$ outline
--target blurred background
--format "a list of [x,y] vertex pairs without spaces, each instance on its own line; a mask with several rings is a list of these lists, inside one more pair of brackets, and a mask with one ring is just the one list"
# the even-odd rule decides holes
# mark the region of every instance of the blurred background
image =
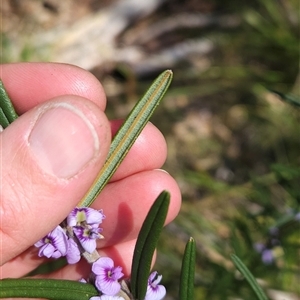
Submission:
[[299,247],[300,243],[300,140],[299,105],[300,87],[299,64],[299,0],[210,0],[146,0],[97,1],[93,0],[1,0],[1,62],[36,61],[56,61],[74,64],[91,71],[102,82],[108,98],[107,114],[112,118],[124,118],[157,75],[168,67],[174,71],[174,80],[168,93],[151,120],[165,135],[169,148],[168,159],[164,167],[179,183],[183,197],[183,205],[179,217],[164,230],[160,240],[156,269],[163,274],[163,281],[168,291],[167,299],[177,299],[181,259],[187,239],[193,235],[197,244],[197,260],[195,286],[195,299],[256,299],[245,281],[235,269],[229,255],[235,253],[241,258],[264,288],[269,298],[291,300],[300,299]]

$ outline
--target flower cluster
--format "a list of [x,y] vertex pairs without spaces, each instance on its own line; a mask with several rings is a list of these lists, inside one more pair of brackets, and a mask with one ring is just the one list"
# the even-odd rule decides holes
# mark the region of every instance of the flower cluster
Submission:
[[97,210],[86,207],[84,208],[74,208],[63,224],[58,226],[43,238],[36,243],[35,244],[36,247],[40,248],[38,254],[40,257],[45,256],[48,258],[59,258],[65,256],[69,264],[76,264],[80,259],[82,252],[86,251],[91,254],[96,248],[96,239],[101,239],[104,237],[99,233],[103,231],[99,226],[105,217],[102,210]]
[[[93,253],[96,249],[96,240],[104,237],[100,234],[102,230],[99,226],[105,217],[102,210],[96,210],[88,207],[78,208],[76,207],[68,216],[65,221],[36,243],[35,246],[39,248],[38,256],[44,256],[48,258],[59,258],[65,256],[69,264],[76,264],[80,259],[82,254],[86,252]],[[90,283],[94,285],[99,292],[99,296],[94,296],[89,300],[122,300],[133,299],[129,288],[126,282],[123,278],[122,267],[119,266],[115,267],[114,262],[110,257],[99,257],[93,263],[91,269],[92,273],[88,281]],[[159,284],[163,277],[156,272],[152,272],[149,277],[148,282],[146,295],[144,300],[162,300],[166,294],[166,290],[164,286]],[[79,281],[86,283],[87,282],[83,279]]]

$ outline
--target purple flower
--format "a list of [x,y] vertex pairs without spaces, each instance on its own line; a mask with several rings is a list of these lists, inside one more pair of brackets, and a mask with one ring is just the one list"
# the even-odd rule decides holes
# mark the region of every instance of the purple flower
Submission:
[[267,248],[264,244],[260,243],[256,243],[254,246],[255,250],[259,253],[261,254],[261,258],[263,263],[267,265],[269,265],[273,263],[274,259],[273,253],[272,249]]
[[87,252],[92,253],[96,248],[96,239],[102,239],[103,237],[100,233],[102,230],[102,228],[98,228],[98,227],[97,223],[96,225],[88,225],[84,227],[80,226],[75,226],[73,227],[73,231],[76,236],[79,240],[82,246]]
[[120,290],[121,286],[118,280],[123,277],[122,268],[120,267],[114,267],[114,263],[112,259],[108,257],[100,257],[97,261],[93,263],[92,267],[92,271],[96,276],[95,280],[95,284],[98,290],[107,295],[110,296],[116,295]]
[[67,253],[68,243],[68,239],[66,234],[63,229],[59,226],[58,226],[47,235],[36,243],[34,245],[39,248],[39,254],[38,252],[39,257],[45,256],[48,258],[52,257],[53,258],[60,258],[61,256],[65,256]]
[[101,295],[103,296],[95,296],[90,298],[89,300],[126,300],[123,297],[117,296]]
[[162,275],[157,275],[159,274],[155,271],[150,274],[148,281],[147,291],[146,293],[145,300],[159,300],[163,299],[166,294],[166,290],[164,286],[159,284],[162,278]]
[[266,249],[262,251],[262,255],[261,257],[264,264],[268,265],[272,264],[274,260],[273,251],[270,249],[266,248]]
[[76,207],[71,212],[68,216],[67,219],[67,225],[71,227],[81,225],[82,223],[86,224],[91,225],[97,224],[98,225],[102,223],[102,221],[105,217],[102,210],[97,210],[87,207],[80,208]]
[[69,238],[68,241],[68,246],[67,251],[66,258],[69,264],[73,264],[77,263],[80,259],[81,258],[81,254],[77,244],[76,243],[72,238]]

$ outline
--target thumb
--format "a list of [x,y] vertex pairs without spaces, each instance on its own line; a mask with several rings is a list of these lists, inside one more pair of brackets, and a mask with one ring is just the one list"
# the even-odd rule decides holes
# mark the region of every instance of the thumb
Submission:
[[22,252],[53,229],[56,225],[60,223],[72,209],[79,202],[91,185],[104,162],[110,145],[111,131],[109,123],[105,115],[95,104],[88,100],[77,96],[61,96],[32,109],[21,116],[1,133],[1,167],[0,230],[0,241],[3,246],[0,266]]

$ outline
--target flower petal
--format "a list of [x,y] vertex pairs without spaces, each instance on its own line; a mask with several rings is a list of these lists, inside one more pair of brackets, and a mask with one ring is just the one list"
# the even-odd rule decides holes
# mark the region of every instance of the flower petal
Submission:
[[87,208],[86,213],[86,220],[87,224],[91,225],[93,224],[97,224],[99,225],[105,217],[101,210],[99,211],[91,208]]
[[166,294],[166,290],[164,286],[159,284],[162,278],[162,275],[157,275],[159,274],[155,271],[151,273],[148,279],[148,283],[146,295],[144,300],[159,300],[163,299]]
[[[99,300],[125,300],[123,297],[117,296],[102,295],[102,297],[101,295],[99,299],[98,299],[94,299],[92,300],[97,300],[101,299]],[[93,298],[94,297],[90,298],[90,300]]]
[[54,246],[48,243],[41,247],[41,248],[38,253],[39,257],[46,256],[48,258],[50,258],[54,252],[55,250]]
[[66,258],[69,264],[74,264],[78,262],[80,260],[81,256],[78,246],[74,240],[70,238],[68,241],[68,248],[66,256]]
[[79,240],[81,244],[84,249],[85,250],[90,253],[92,253],[95,249],[96,251],[97,243],[96,245],[96,240],[87,238],[79,238]]
[[121,287],[120,283],[117,281],[112,280],[109,278],[104,278],[101,276],[96,276],[95,283],[96,286],[98,290],[99,290],[103,293],[111,296],[115,295],[120,291]]
[[67,251],[68,243],[68,239],[66,234],[60,226],[57,226],[50,234],[50,238],[52,239],[52,243],[56,248],[63,256],[66,255]]
[[164,298],[166,294],[166,290],[164,286],[163,285],[159,285],[154,289],[150,286],[148,285],[147,291],[146,293],[145,300],[160,300]]
[[108,269],[110,269],[114,267],[114,263],[112,259],[108,257],[100,257],[97,261],[93,263],[92,268],[92,272],[96,275],[98,275],[103,274],[103,270]]

